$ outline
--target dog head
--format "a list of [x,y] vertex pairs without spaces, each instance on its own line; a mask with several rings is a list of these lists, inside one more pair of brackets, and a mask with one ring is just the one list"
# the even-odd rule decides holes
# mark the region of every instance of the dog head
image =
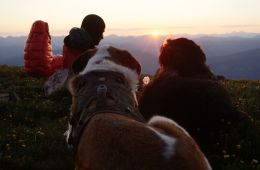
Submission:
[[139,63],[128,51],[115,48],[116,47],[108,46],[102,46],[100,47],[101,48],[88,50],[79,56],[77,60],[73,63],[72,67],[72,71],[74,75],[78,75],[78,76],[86,74],[93,71],[113,71],[121,73],[125,78],[128,83],[129,87],[132,91],[136,91],[137,90],[138,78],[141,72],[141,66]]
[[[136,93],[135,93],[137,89],[138,79],[141,71],[141,67],[139,63],[129,52],[115,48],[111,46],[103,46],[96,49],[92,49],[88,50],[83,53],[76,59],[72,65],[71,70],[71,76],[69,80],[68,87],[69,90],[72,95],[72,101],[71,114],[73,114],[77,108],[76,102],[80,99],[76,98],[77,90],[84,88],[86,81],[83,75],[93,72],[100,72],[111,71],[120,73],[123,77],[125,81],[126,86],[132,94],[137,105]],[[67,137],[68,142],[72,129],[70,123],[68,130],[66,133]]]

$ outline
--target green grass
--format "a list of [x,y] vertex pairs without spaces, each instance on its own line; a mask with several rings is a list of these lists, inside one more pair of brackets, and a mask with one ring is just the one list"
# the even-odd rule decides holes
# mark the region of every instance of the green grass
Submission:
[[232,99],[234,106],[238,109],[249,114],[249,120],[247,121],[241,122],[232,127],[230,133],[226,134],[222,134],[222,137],[218,144],[214,146],[217,148],[214,154],[210,153],[208,156],[210,160],[213,164],[216,169],[233,170],[260,170],[260,112],[260,81],[232,81],[228,80],[222,82],[223,86],[227,89]]
[[63,133],[66,131],[69,112],[69,104],[64,100],[60,100],[61,96],[49,98],[45,97],[42,89],[45,79],[41,78],[33,78],[24,73],[23,68],[2,66],[0,68],[0,92],[5,93],[11,93],[15,92],[22,99],[18,101],[0,101],[0,169],[5,169],[16,170],[14,169],[35,170],[48,169],[52,170],[63,169],[73,169],[73,164],[72,155],[66,146],[65,139]]
[[[60,93],[50,98],[45,97],[42,89],[45,79],[41,78],[34,78],[27,75],[20,67],[0,66],[0,93],[15,93],[21,98],[18,101],[12,100],[8,102],[0,101],[0,170],[14,170],[18,169],[31,170],[60,170],[73,169],[73,162],[72,153],[66,148],[65,138],[63,134],[66,131],[69,112],[69,101],[67,93]],[[242,122],[236,126],[231,128],[231,132],[227,134],[222,134],[221,140],[209,148],[206,154],[215,170],[260,170],[260,81],[223,81],[223,85],[229,92],[233,100],[235,106],[239,109],[250,114],[251,118],[251,122]]]

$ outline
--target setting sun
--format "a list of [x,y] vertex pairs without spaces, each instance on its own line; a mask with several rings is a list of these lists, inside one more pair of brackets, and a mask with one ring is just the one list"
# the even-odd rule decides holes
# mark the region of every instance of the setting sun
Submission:
[[161,33],[161,32],[157,30],[153,30],[151,33],[151,34],[153,37],[157,37],[162,34]]

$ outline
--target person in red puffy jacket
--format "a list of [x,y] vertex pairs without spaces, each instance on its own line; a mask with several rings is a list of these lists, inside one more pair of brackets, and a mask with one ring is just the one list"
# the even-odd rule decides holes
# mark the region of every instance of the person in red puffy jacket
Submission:
[[35,76],[39,76],[48,77],[58,70],[63,69],[68,69],[81,53],[88,49],[95,48],[95,46],[99,44],[100,40],[103,39],[103,35],[105,28],[105,24],[103,20],[99,15],[91,14],[86,16],[83,20],[80,28],[75,27],[70,30],[69,34],[64,39],[63,51],[63,55],[52,55],[51,37],[49,31],[48,23],[43,21],[39,20],[33,23],[31,30],[25,45],[24,52],[24,65],[25,71],[31,75]]
[[31,28],[30,33],[26,42],[24,49],[24,67],[26,72],[31,75],[36,76],[45,76],[43,77],[50,76],[52,73],[52,63],[53,59],[51,41],[51,37],[49,33],[49,30],[48,23],[47,23],[43,21],[39,20],[34,22]]

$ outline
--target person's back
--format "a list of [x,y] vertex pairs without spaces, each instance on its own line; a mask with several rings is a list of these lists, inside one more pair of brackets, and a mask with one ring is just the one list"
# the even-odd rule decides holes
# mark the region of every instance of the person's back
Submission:
[[201,144],[205,142],[209,142],[210,136],[208,135],[216,135],[215,131],[220,128],[222,119],[226,121],[237,119],[235,111],[232,107],[232,103],[228,93],[218,82],[212,80],[195,77],[183,77],[169,74],[155,79],[145,87],[144,91],[141,95],[139,102],[139,108],[141,112],[147,120],[155,114],[166,116],[176,121],[182,126]]
[[161,53],[159,57],[160,69],[152,82],[148,84],[141,95],[139,102],[139,109],[146,119],[148,119],[155,114],[164,115],[176,121],[182,126],[197,140],[200,145],[209,142],[211,135],[216,136],[218,132],[223,126],[222,121],[229,122],[236,121],[241,117],[240,113],[233,108],[230,96],[217,80],[206,64],[206,57],[202,50],[193,41],[183,38],[179,38],[181,39],[169,40],[161,48]]

